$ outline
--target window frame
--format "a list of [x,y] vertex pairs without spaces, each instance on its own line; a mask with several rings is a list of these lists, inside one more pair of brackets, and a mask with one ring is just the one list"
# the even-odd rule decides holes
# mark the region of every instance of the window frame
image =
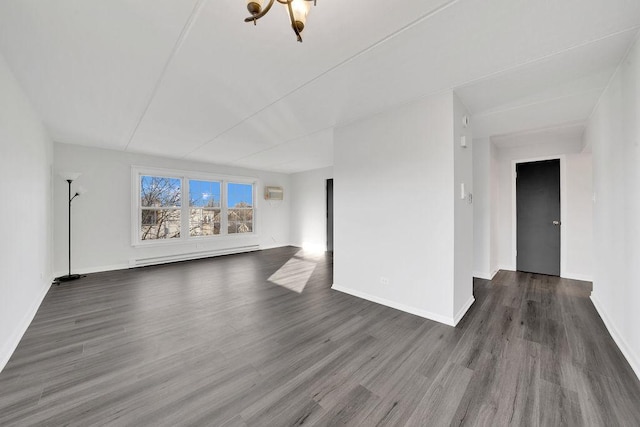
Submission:
[[[225,228],[227,235],[244,235],[251,234],[255,232],[255,215],[256,193],[255,184],[252,188],[252,204],[250,208],[246,207],[239,208],[233,207],[230,208],[228,205],[228,199],[225,200],[226,204],[226,214],[225,218],[226,222]],[[253,210],[251,222],[252,232],[232,233],[228,233],[229,221],[228,217],[230,209],[243,210]],[[225,190],[228,195],[228,188],[230,184],[249,185],[245,182],[231,181],[227,181],[225,184]]]
[[[243,237],[258,237],[258,188],[261,182],[254,177],[235,176],[192,171],[185,171],[151,167],[131,166],[131,243],[133,247],[159,246],[242,238]],[[147,176],[179,179],[181,183],[181,206],[177,208],[166,208],[179,210],[181,219],[180,224],[180,237],[144,240],[140,239],[142,228],[142,209],[140,196],[141,188],[141,176]],[[189,197],[190,189],[190,180],[220,182],[220,208],[221,214],[220,223],[220,234],[216,234],[204,236],[190,236],[190,212],[192,208]],[[227,200],[229,183],[238,184],[252,185],[252,200],[253,204],[252,231],[243,233],[228,233],[228,205]]]
[[189,222],[191,218],[191,214],[190,210],[194,208],[190,203],[190,199],[188,199],[189,210],[188,214],[189,214],[187,221],[188,238],[191,240],[206,240],[210,238],[217,238],[223,236],[223,227],[224,221],[222,217],[223,212],[223,202],[226,198],[224,187],[224,181],[221,179],[210,179],[212,178],[203,179],[199,177],[195,178],[193,176],[189,176],[184,178],[187,185],[186,195],[189,196],[190,190],[190,181],[194,180],[197,181],[216,182],[220,183],[220,233],[218,234],[195,236],[190,236],[190,226]]
[[[183,183],[181,178],[172,174],[155,174],[151,175],[144,173],[138,175],[137,203],[138,201],[137,218],[138,223],[137,228],[137,237],[140,242],[155,241],[176,241],[181,239],[183,226],[182,223],[182,214],[183,216],[182,207],[184,198]],[[180,206],[143,206],[140,202],[140,195],[142,187],[141,180],[142,176],[148,176],[169,179],[176,179],[180,181]],[[178,211],[180,214],[180,237],[176,237],[168,238],[143,240],[140,238],[143,226],[142,221],[142,212],[146,210],[156,212],[156,218],[157,216],[157,212],[164,211]]]

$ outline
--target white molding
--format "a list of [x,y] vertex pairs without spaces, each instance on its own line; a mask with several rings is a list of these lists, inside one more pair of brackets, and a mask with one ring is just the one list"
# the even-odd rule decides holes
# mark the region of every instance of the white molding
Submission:
[[216,257],[219,256],[237,254],[256,251],[260,249],[259,245],[248,245],[244,246],[209,250],[174,254],[160,256],[131,259],[129,261],[129,267],[132,268],[154,265],[159,265],[176,262]]
[[[101,266],[95,266],[76,269],[72,270],[72,274],[88,274],[119,270],[128,269],[131,267],[128,263],[123,263],[121,264],[117,264]],[[68,274],[68,271],[62,271],[56,273],[54,277],[58,277],[63,276]]]
[[259,249],[261,250],[265,250],[278,248],[291,246],[295,247],[299,247],[298,246],[290,243],[278,243],[274,244],[264,245],[259,245]]
[[473,272],[473,276],[474,278],[478,278],[491,281],[493,277],[494,276],[487,272]]
[[393,301],[375,296],[370,294],[338,285],[334,283],[331,289],[344,293],[363,299],[402,311],[422,317],[431,320],[451,326],[455,326],[454,318],[441,315]]
[[593,280],[592,276],[587,274],[573,273],[565,272],[561,277],[563,278],[582,281],[593,282]]
[[[121,264],[116,264],[101,266],[95,266],[75,269],[71,273],[80,274],[88,274],[135,268],[136,266],[129,263],[119,263]],[[258,250],[266,250],[280,247],[295,246],[287,243],[280,244],[264,246],[260,246]],[[216,255],[211,255],[203,258],[211,258],[226,255],[239,254],[253,251],[255,250],[249,251],[240,251],[229,253],[223,253],[221,252]],[[62,276],[68,274],[68,271],[60,271],[55,274],[54,277]],[[191,260],[202,259],[202,256],[190,259],[184,259],[187,260]],[[163,264],[174,262],[178,262],[176,261],[168,261]],[[159,265],[164,263],[152,264],[155,265]]]
[[475,299],[473,295],[471,295],[469,299],[462,307],[455,316],[454,319],[454,325],[457,325],[463,317],[471,307],[475,301]]
[[[578,273],[564,273],[559,277],[567,279],[585,281],[592,282],[593,280],[592,276]],[[513,272],[517,271],[515,267],[505,265],[501,265],[497,271],[495,272],[490,280],[492,280],[495,275],[498,271],[502,270],[509,271],[513,271]]]
[[24,335],[34,318],[42,302],[50,289],[52,280],[48,281],[50,282],[44,284],[40,295],[35,299],[34,303],[24,315],[10,339],[5,343],[2,349],[0,349],[0,373],[3,370],[18,346]]
[[638,378],[640,380],[640,357],[634,353],[631,347],[619,332],[613,322],[604,309],[604,306],[599,301],[596,296],[592,293],[591,297],[590,297],[593,304],[614,341],[616,343]]

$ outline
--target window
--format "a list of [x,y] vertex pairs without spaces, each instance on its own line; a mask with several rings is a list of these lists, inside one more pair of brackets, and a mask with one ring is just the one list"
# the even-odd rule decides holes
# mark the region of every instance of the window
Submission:
[[179,238],[181,229],[181,180],[176,178],[143,175],[140,178],[140,199],[141,215],[140,240],[150,240]]
[[164,170],[144,169],[133,167],[132,172],[134,187],[132,213],[133,245],[157,243],[169,241],[186,241],[190,239],[206,239],[229,235],[230,236],[255,233],[255,183],[244,179],[230,179],[199,173],[193,173]]
[[249,184],[229,183],[227,192],[228,196],[227,200],[228,216],[228,233],[232,234],[253,232],[253,185]]
[[221,231],[221,183],[214,181],[189,180],[189,191],[190,217],[189,232],[191,237],[200,236],[204,236],[219,235]]

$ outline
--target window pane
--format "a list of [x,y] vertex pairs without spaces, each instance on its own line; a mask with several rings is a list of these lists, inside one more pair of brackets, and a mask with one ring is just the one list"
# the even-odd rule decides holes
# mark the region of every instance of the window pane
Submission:
[[191,207],[211,207],[221,208],[221,186],[220,182],[189,180],[189,201]]
[[221,222],[220,224],[221,213],[220,209],[216,208],[202,207],[204,208],[192,208],[190,211],[190,237],[199,236],[203,236],[216,235],[220,234]]
[[140,240],[151,240],[173,238],[180,238],[180,210],[174,209],[146,209],[142,208],[141,217]]
[[227,202],[228,208],[240,208],[253,207],[253,184],[242,184],[228,183],[228,189]]
[[229,183],[227,200],[228,210],[228,226],[227,230],[228,234],[247,233],[253,232],[253,184],[245,184]]
[[150,176],[141,176],[141,193],[140,195],[142,207],[181,207],[181,180],[177,178],[173,178]]
[[242,233],[246,233],[253,232],[253,209],[241,208],[236,208],[228,210],[228,233],[231,234]]

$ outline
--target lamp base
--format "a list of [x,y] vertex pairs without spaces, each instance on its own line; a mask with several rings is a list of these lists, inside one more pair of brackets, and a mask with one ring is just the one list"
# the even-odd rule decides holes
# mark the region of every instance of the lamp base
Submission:
[[66,275],[58,277],[54,279],[54,282],[59,282],[57,283],[63,282],[67,282],[75,280],[80,279],[82,276],[78,274],[69,274],[71,275]]

